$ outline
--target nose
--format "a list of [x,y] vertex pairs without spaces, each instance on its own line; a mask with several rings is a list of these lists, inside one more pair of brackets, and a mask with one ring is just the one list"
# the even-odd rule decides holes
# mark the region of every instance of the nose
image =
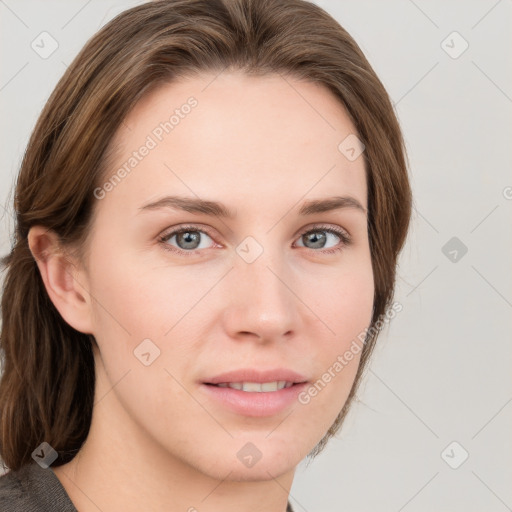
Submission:
[[265,342],[284,340],[300,329],[300,302],[293,291],[291,270],[286,266],[283,258],[272,257],[266,251],[250,264],[237,256],[233,270],[228,275],[227,304],[223,313],[224,328],[232,338],[252,337],[260,341]]

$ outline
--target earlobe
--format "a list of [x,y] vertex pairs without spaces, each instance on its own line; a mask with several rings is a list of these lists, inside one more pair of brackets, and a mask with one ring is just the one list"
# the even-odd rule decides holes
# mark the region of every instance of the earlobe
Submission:
[[37,264],[48,295],[56,308],[67,323],[77,330],[84,333],[93,334],[90,296],[87,290],[86,276],[77,263],[60,245],[58,235],[44,226],[33,226],[30,230],[28,236],[28,242],[30,250]]

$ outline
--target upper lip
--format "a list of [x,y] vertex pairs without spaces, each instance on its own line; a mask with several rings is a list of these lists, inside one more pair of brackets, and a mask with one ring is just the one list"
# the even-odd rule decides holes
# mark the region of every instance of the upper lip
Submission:
[[247,382],[264,383],[278,381],[283,381],[295,383],[307,382],[307,378],[297,372],[283,368],[264,370],[258,370],[249,368],[230,371],[217,375],[206,380],[204,382],[208,384],[231,383]]

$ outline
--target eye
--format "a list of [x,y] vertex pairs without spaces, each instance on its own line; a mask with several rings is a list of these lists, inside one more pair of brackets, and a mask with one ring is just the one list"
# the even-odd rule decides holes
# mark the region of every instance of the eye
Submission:
[[[348,233],[340,228],[335,228],[331,226],[317,226],[303,233],[299,239],[304,244],[299,246],[314,250],[319,249],[322,250],[316,252],[333,253],[340,251],[351,244],[351,239]],[[325,248],[325,246],[329,238],[339,239],[341,242],[336,243],[332,246]],[[305,246],[305,243],[313,245],[313,247]]]
[[[159,240],[163,245],[166,250],[186,255],[195,254],[197,250],[206,248],[203,243],[204,236],[211,238],[206,231],[197,228],[193,226],[183,226],[178,229],[173,230],[162,235]],[[178,247],[174,247],[168,243],[174,238]]]
[[[159,241],[165,249],[180,255],[189,256],[200,253],[202,249],[206,249],[211,247],[205,237],[213,241],[212,238],[205,229],[200,229],[195,226],[183,226],[164,233],[159,237]],[[334,253],[340,251],[345,247],[349,246],[352,242],[350,235],[345,231],[340,228],[335,228],[331,226],[314,226],[313,228],[303,232],[299,239],[302,244],[297,246],[323,253]],[[334,238],[334,245],[326,247],[326,243]],[[336,243],[336,239],[340,240],[341,242]],[[171,243],[173,240],[177,247]]]

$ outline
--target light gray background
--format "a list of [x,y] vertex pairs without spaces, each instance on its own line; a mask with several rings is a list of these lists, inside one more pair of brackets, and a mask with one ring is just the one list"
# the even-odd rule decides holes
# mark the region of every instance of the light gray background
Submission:
[[[434,511],[499,512],[512,509],[511,427],[512,423],[511,341],[512,283],[510,268],[512,249],[512,175],[511,171],[512,111],[512,0],[452,1],[385,1],[317,1],[351,33],[368,57],[394,101],[408,147],[415,206],[410,236],[400,261],[396,298],[404,307],[381,336],[367,377],[342,432],[313,463],[299,465],[290,498],[297,511],[321,512],[358,511],[430,512]],[[1,218],[0,250],[8,252],[12,205],[5,203],[30,133],[45,102],[60,76],[88,38],[119,11],[143,2],[106,0],[30,1],[0,0],[1,203],[6,209]],[[30,46],[41,31],[48,31],[60,46],[48,59],[42,59]],[[444,255],[442,248],[454,236],[469,249],[465,255],[449,246]],[[470,457],[456,469],[451,468],[460,462],[465,450]],[[464,39],[470,46],[458,58],[451,58],[463,49]],[[452,441],[459,443],[445,451]]]

